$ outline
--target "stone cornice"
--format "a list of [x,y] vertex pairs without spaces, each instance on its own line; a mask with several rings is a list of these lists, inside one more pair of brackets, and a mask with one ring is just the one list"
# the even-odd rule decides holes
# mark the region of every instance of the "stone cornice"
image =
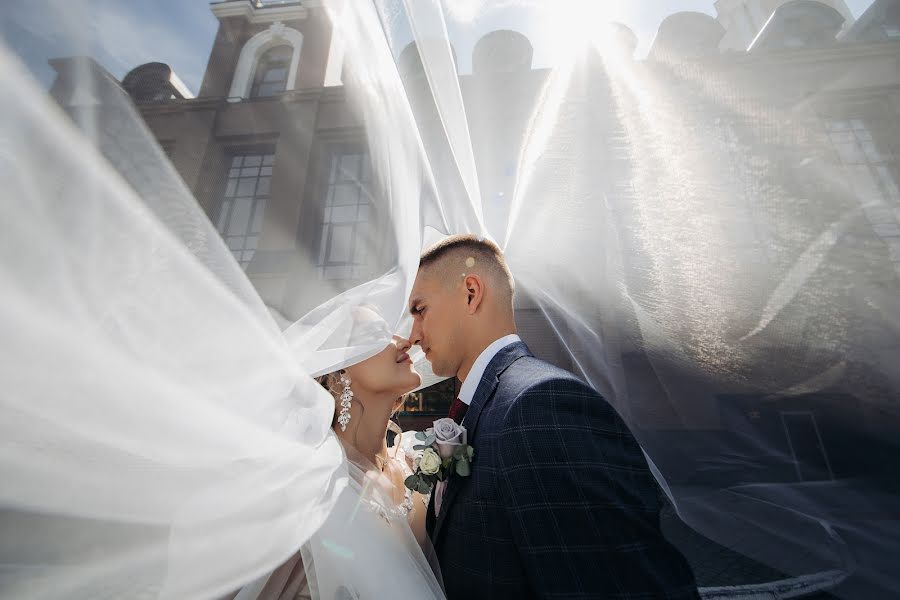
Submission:
[[315,101],[330,102],[346,102],[346,96],[343,86],[324,88],[309,88],[281,93],[275,96],[233,102],[224,97],[206,97],[178,100],[169,100],[162,102],[146,102],[137,104],[138,109],[144,114],[158,114],[215,109],[219,109],[236,104],[272,104],[279,103],[286,104]]
[[137,103],[136,106],[141,113],[146,114],[160,114],[186,112],[191,111],[214,110],[219,108],[225,104],[225,99],[220,97],[205,97],[181,100],[170,100],[162,102],[151,102]]
[[[770,66],[784,66],[828,62],[832,63],[869,58],[894,58],[900,55],[900,41],[881,41],[872,43],[858,43],[854,42],[840,43],[820,48],[803,48],[750,53],[746,52],[727,52],[711,54],[683,63],[715,68]],[[657,61],[649,58],[634,61],[650,65]]]
[[252,23],[268,23],[278,21],[302,20],[308,18],[308,9],[319,5],[318,1],[306,1],[302,3],[298,2],[289,4],[267,6],[260,8],[254,7],[249,0],[228,0],[211,4],[211,12],[219,19],[230,17],[242,17]]

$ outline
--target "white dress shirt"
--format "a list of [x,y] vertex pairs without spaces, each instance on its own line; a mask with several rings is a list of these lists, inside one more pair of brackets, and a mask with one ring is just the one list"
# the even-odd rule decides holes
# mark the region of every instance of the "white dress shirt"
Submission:
[[462,383],[460,388],[459,399],[468,406],[471,405],[472,400],[486,368],[491,361],[499,351],[511,344],[521,341],[520,337],[514,333],[503,337],[495,341],[485,348],[475,361],[465,379]]

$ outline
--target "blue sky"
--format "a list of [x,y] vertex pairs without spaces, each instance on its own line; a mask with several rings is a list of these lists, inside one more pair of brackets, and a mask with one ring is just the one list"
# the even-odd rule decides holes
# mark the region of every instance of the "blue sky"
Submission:
[[[52,82],[55,73],[46,61],[55,56],[91,55],[115,76],[121,78],[130,69],[145,62],[158,61],[168,63],[192,91],[198,91],[218,24],[205,0],[29,0],[25,2],[11,2],[4,6],[0,36],[23,60],[45,86]],[[493,0],[485,10],[479,0],[443,0],[448,8],[448,27],[463,73],[469,70],[471,49],[481,36],[496,29],[514,29],[526,34],[534,44],[536,67],[549,60],[546,13],[564,3],[559,0]],[[689,10],[715,14],[712,0],[595,0],[602,3],[609,18],[623,22],[633,29],[640,39],[639,54],[648,48],[662,19],[674,12]],[[846,0],[851,12],[857,17],[871,4],[872,0]]]
[[6,3],[3,10],[1,34],[5,43],[12,47],[41,81],[47,84],[53,80],[54,70],[46,64],[47,58],[89,54],[119,79],[133,67],[151,61],[165,62],[171,66],[192,91],[198,91],[217,29],[218,22],[209,10],[209,2],[196,0],[29,0],[25,2]]

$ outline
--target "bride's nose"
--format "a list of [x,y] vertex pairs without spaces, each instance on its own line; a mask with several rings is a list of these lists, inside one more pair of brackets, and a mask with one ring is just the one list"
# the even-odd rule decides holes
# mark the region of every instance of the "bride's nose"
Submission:
[[409,350],[412,346],[411,341],[407,339],[400,336],[394,336],[397,343],[397,347],[400,352],[405,352]]

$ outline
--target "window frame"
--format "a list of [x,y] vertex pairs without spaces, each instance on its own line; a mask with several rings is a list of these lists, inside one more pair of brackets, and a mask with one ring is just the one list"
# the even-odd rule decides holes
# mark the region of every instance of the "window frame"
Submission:
[[[373,233],[377,226],[377,208],[378,200],[370,154],[367,146],[364,142],[352,140],[331,140],[320,143],[317,154],[317,165],[312,197],[316,199],[316,210],[315,229],[311,237],[316,273],[319,278],[350,283],[374,276],[382,248],[375,235],[367,246],[366,260],[359,260],[359,240],[361,225]],[[335,186],[352,183],[352,179],[342,179],[338,171],[340,157],[359,155],[363,157],[357,168],[357,175],[364,178],[355,180],[363,187],[356,192],[355,203],[333,204]],[[332,244],[335,227],[349,227],[351,231],[347,262],[331,260]],[[332,212],[335,207],[356,206],[356,217],[352,220],[332,221]],[[365,206],[368,217],[361,219],[360,214]]]
[[[263,98],[275,96],[286,91],[288,83],[292,61],[293,49],[288,42],[270,47],[260,54],[254,70],[249,93],[249,98]],[[281,79],[273,81],[265,81],[263,78],[276,68],[283,68],[284,74]],[[269,93],[263,94],[259,91],[265,86],[271,86],[277,83],[278,89]],[[283,55],[277,62],[268,57],[277,51],[282,51]]]
[[[890,149],[884,148],[876,134],[877,128],[871,125],[872,119],[865,116],[871,114],[871,106],[869,110],[858,110],[848,111],[842,114],[831,114],[823,117],[823,128],[834,153],[836,163],[848,171],[848,177],[852,180],[851,169],[864,167],[880,196],[879,200],[889,206],[900,207],[900,175]],[[846,153],[850,142],[856,155],[855,160]],[[852,137],[842,145],[836,138],[842,135]]]
[[[224,163],[217,196],[217,211],[213,224],[236,261],[246,270],[258,252],[259,243],[262,238],[266,209],[270,207],[272,198],[271,185],[275,167],[275,145],[260,146],[227,148],[224,154]],[[232,235],[230,232],[237,200],[250,199],[249,213],[242,233]],[[253,179],[253,190],[252,194],[239,194],[240,181]],[[230,242],[232,238],[242,238],[241,248],[232,248]],[[259,165],[246,164],[247,157],[253,159],[259,156]],[[261,180],[268,178],[268,186],[264,192],[260,191]],[[258,170],[254,176],[245,172],[254,168]],[[234,180],[234,189],[229,194],[229,187]],[[235,165],[236,159],[240,159],[240,165]],[[253,248],[249,245],[251,241],[255,241]]]
[[297,77],[303,43],[303,34],[297,30],[275,21],[270,27],[259,32],[249,39],[243,46],[238,57],[228,94],[228,98],[235,100],[249,97],[259,59],[271,48],[287,44],[293,48],[285,91],[294,90],[297,84]]

